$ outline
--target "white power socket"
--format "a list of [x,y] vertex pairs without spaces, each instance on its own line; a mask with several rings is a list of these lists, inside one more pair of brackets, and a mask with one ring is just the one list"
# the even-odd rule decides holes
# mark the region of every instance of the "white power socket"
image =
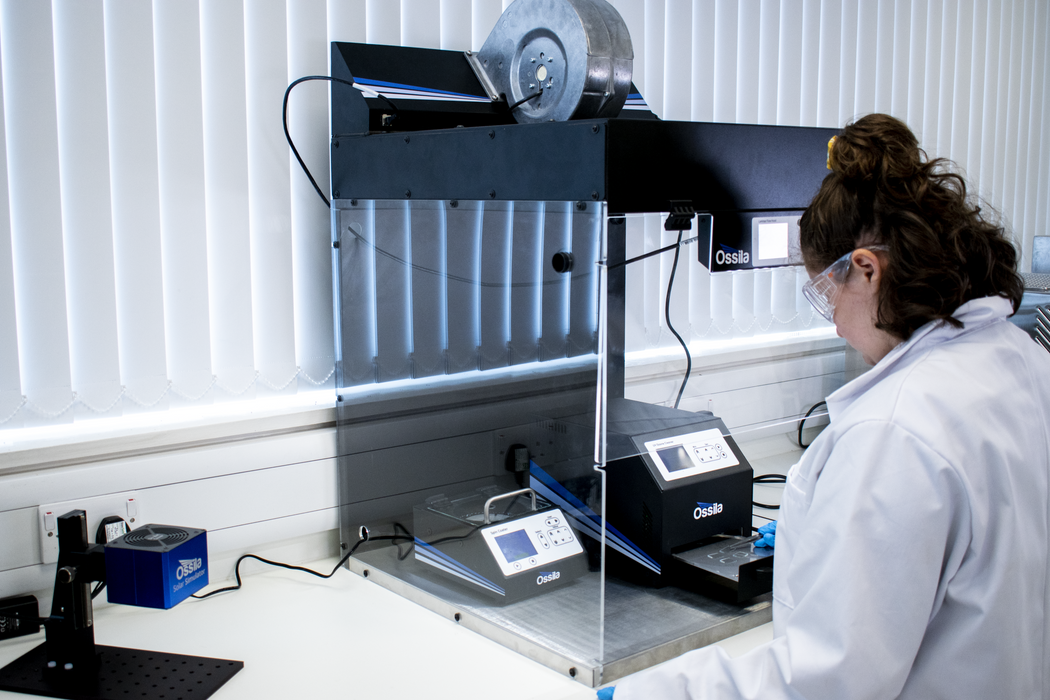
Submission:
[[101,521],[108,516],[115,515],[124,519],[128,524],[129,531],[144,523],[142,505],[136,492],[121,493],[38,506],[38,526],[40,530],[40,542],[41,564],[57,563],[59,552],[57,522],[58,517],[74,510],[80,509],[86,511],[89,543],[94,541],[96,531]]

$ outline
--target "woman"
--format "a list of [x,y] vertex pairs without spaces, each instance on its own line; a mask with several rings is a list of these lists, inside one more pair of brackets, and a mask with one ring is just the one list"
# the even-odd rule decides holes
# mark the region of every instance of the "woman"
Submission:
[[829,144],[829,174],[801,221],[802,252],[811,278],[805,293],[874,368],[827,397],[831,423],[789,472],[776,539],[773,641],[733,660],[718,648],[701,649],[620,682],[615,700],[700,698],[917,699],[1050,698],[1050,583],[1048,579],[1048,476],[1050,472],[1050,355],[1005,319],[1017,310],[1023,290],[1012,245],[966,196],[964,181],[939,160],[927,161],[906,125],[887,115],[869,115],[848,126]]

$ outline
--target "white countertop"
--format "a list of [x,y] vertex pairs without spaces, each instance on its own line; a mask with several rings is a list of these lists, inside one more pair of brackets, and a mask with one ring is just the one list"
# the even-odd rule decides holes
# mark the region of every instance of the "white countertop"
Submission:
[[[168,611],[113,605],[98,606],[95,613],[96,643],[244,661],[244,668],[212,697],[219,700],[282,698],[361,698],[449,700],[594,700],[594,690],[458,625],[342,568],[327,581],[299,572],[275,569],[244,578],[243,589],[204,600],[188,600]],[[770,623],[719,643],[733,656],[741,653],[773,637]],[[0,665],[5,665],[44,641],[43,631],[36,635],[0,642]],[[330,558],[310,565],[315,570],[329,572],[336,560]],[[0,700],[30,696],[0,691]]]

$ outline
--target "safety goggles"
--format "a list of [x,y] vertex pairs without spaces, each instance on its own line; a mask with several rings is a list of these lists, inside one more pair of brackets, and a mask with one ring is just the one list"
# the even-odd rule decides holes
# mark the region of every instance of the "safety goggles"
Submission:
[[[835,305],[850,268],[852,255],[858,249],[854,249],[841,257],[819,274],[815,276],[803,285],[802,292],[818,313],[830,322],[834,322],[834,313]],[[888,250],[887,246],[877,245],[864,247],[868,250]]]

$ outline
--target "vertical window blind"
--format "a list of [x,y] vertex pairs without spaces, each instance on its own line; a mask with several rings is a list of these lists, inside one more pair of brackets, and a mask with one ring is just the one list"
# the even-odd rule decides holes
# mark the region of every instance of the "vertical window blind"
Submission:
[[[295,77],[327,73],[330,40],[359,41],[460,50],[480,48],[508,0],[0,0],[0,233],[0,429],[280,395],[332,385],[334,346],[329,212],[289,157],[281,126],[282,91]],[[1046,111],[1050,9],[1042,0],[612,0],[630,28],[635,54],[634,81],[661,118],[834,127],[870,111],[888,111],[912,125],[929,154],[952,158],[963,168],[976,194],[999,210],[1028,262],[1034,236],[1045,234],[1050,168]],[[789,269],[710,275],[688,254],[678,271],[671,305],[674,326],[694,341],[804,328],[818,322],[798,294],[800,271]],[[628,278],[629,350],[674,345],[662,319],[662,302],[672,261],[664,256],[633,265]],[[289,107],[289,128],[303,157],[322,182],[328,169],[328,99],[323,83],[297,87]],[[673,242],[653,215],[629,220],[629,256]],[[508,275],[517,275],[511,246]],[[551,214],[521,210],[516,218]]]
[[[342,388],[385,382],[489,370],[592,354],[596,351],[598,274],[597,261],[604,206],[592,203],[576,206],[574,202],[396,201],[336,200],[340,250]],[[556,253],[569,252],[581,262],[561,274],[549,264]]]
[[[650,106],[663,119],[834,127],[871,112],[888,112],[910,124],[929,156],[951,158],[963,172],[973,193],[998,212],[1022,254],[1022,269],[1030,269],[1033,237],[1045,234],[1050,185],[1050,118],[1048,114],[1050,5],[1033,0],[612,0],[630,29],[635,54],[634,79]],[[672,294],[672,324],[694,343],[827,325],[797,293],[805,272],[789,268],[710,275],[690,254],[685,268],[680,262]],[[672,261],[666,256],[647,260],[628,269],[628,350],[673,347],[677,343],[663,321],[662,304]],[[674,243],[673,234],[665,233],[655,215],[629,223],[628,256]]]

